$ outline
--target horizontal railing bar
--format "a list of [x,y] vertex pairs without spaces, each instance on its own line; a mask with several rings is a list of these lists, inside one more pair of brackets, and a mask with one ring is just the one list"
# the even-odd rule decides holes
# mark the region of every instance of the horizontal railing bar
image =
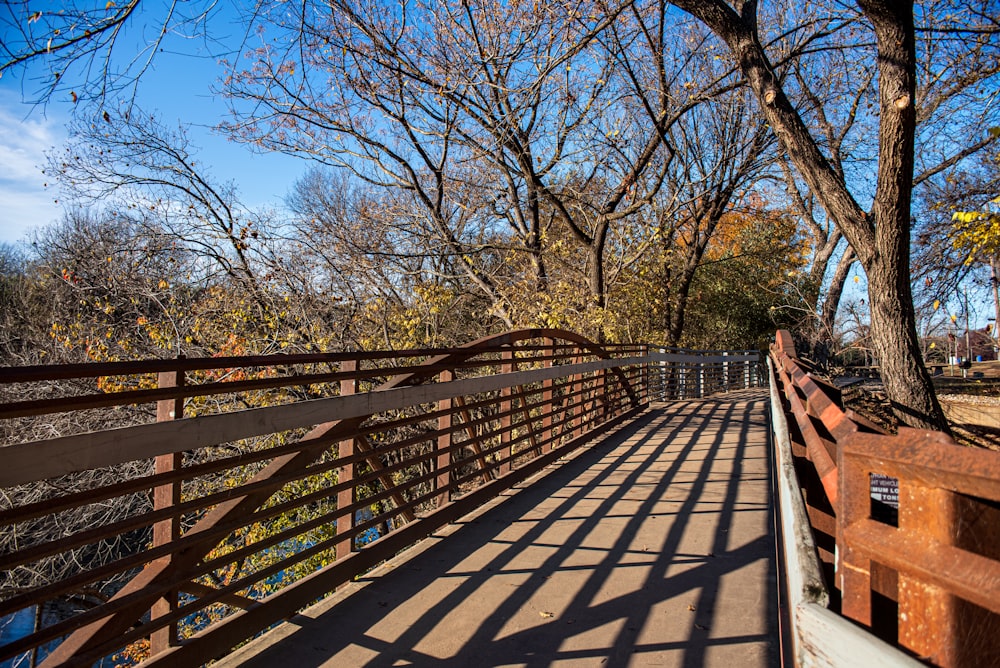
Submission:
[[[41,546],[49,548],[41,553],[32,548],[5,555],[0,563],[0,567],[9,568],[46,556],[104,538],[118,535],[121,531],[149,525],[162,519],[206,508],[232,498],[242,496],[253,491],[272,489],[276,491],[286,484],[324,473],[351,463],[363,461],[371,457],[389,453],[421,442],[425,442],[437,437],[439,432],[436,431],[414,437],[411,442],[398,442],[367,452],[356,453],[347,458],[341,458],[308,468],[306,472],[272,478],[185,502],[173,507],[171,512],[154,511],[141,516],[131,518],[118,526],[119,531],[108,532],[109,527],[101,527],[103,533],[95,538],[91,532],[85,532],[85,539],[81,540],[82,534],[76,534],[70,548],[60,544],[58,549],[52,551],[52,543]],[[338,483],[307,498],[318,495],[322,497],[333,495],[358,483],[358,479],[347,483]],[[302,442],[281,448],[281,453],[267,452],[267,459],[292,451],[301,450],[304,446],[314,444]],[[386,469],[393,471],[412,465],[412,460],[407,460]],[[302,504],[305,499],[298,499],[282,504],[289,510]],[[520,409],[513,409],[502,414],[488,417],[485,421],[494,420],[505,415],[520,412]],[[133,567],[144,560],[135,560],[136,554],[126,558],[129,568]],[[378,472],[372,472],[371,477],[363,478],[359,482],[370,482],[378,479]],[[246,526],[260,520],[261,515],[253,515],[247,523],[240,526]],[[416,460],[420,461],[432,458],[435,453],[429,451]],[[110,572],[104,571],[100,577],[89,580],[91,582],[124,569],[117,569]],[[0,603],[0,614],[5,614],[9,602]],[[467,447],[471,441],[464,441],[453,447]],[[525,425],[529,422],[525,421],[511,425],[516,428]],[[330,443],[346,440],[344,436],[339,436]],[[392,423],[384,423],[381,427],[392,426]],[[523,437],[511,443],[519,442],[527,438]],[[476,441],[488,440],[489,436]],[[484,456],[488,455],[491,451],[485,451]],[[227,533],[233,529],[225,529]],[[197,534],[202,537],[206,534]]]
[[[464,347],[411,349],[401,350],[350,351],[326,353],[276,354],[271,355],[159,359],[155,360],[96,362],[54,365],[35,365],[12,367],[0,367],[0,384],[132,375],[145,375],[164,372],[209,370],[239,368],[264,368],[310,364],[334,363],[338,364],[347,361],[364,361],[421,358],[429,358],[473,351],[477,354],[492,354],[512,351],[519,352],[548,351],[573,348],[575,344],[551,346],[518,342],[513,347],[501,344],[480,346],[472,349]],[[627,344],[603,344],[605,351],[640,349]]]
[[[345,379],[370,380],[394,376],[418,369],[422,372],[462,369],[479,369],[501,366],[501,359],[483,361],[475,360],[448,364],[381,367],[315,374],[293,374],[279,377],[250,379],[237,381],[218,381],[196,384],[188,384],[171,387],[96,393],[47,399],[38,399],[0,403],[0,419],[6,419],[98,408],[140,404],[172,399],[205,397],[271,389],[300,388],[318,384],[335,383]],[[540,361],[549,358],[538,358],[532,357],[522,363]],[[550,359],[569,359],[570,354]]]
[[900,434],[906,438],[860,433],[843,446],[843,457],[862,462],[875,472],[899,478],[905,478],[928,487],[933,487],[1000,502],[1000,457],[987,459],[976,449],[959,446],[940,433],[903,429]]
[[922,581],[938,587],[994,613],[1000,614],[1000,565],[997,561],[957,547],[930,542],[916,532],[902,530],[868,519],[847,526],[844,530],[844,541],[854,549],[862,552],[871,559],[901,573],[918,577]]
[[685,363],[689,363],[692,368],[696,368],[701,367],[706,364],[734,364],[751,361],[756,361],[759,357],[758,353],[739,355],[712,355],[704,356],[689,354],[663,353],[655,351],[651,351],[646,355],[650,362],[656,363],[660,362]]
[[0,486],[12,486],[73,472],[183,451],[326,422],[333,416],[337,419],[351,418],[507,387],[558,378],[564,375],[581,373],[640,363],[641,359],[629,358],[622,360],[606,360],[464,379],[426,385],[404,386],[380,391],[319,399],[280,406],[258,408],[235,412],[147,424],[12,445],[4,448],[5,465],[0,471]]

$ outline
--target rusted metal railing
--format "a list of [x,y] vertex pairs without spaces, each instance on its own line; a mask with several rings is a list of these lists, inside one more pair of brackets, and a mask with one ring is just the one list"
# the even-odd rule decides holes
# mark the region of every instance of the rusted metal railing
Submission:
[[[0,369],[0,414],[9,442],[0,449],[0,528],[8,538],[0,552],[0,620],[31,609],[36,613],[35,632],[0,645],[0,661],[36,653],[48,665],[86,665],[115,654],[124,663],[146,660],[149,665],[200,665],[287,617],[563,456],[588,439],[642,409],[650,400],[650,378],[665,369],[645,345],[600,346],[560,329],[510,332],[450,350],[176,360]],[[701,377],[726,376],[731,387],[745,387],[757,358],[747,355],[683,363]]]
[[748,350],[695,350],[679,348],[656,347],[649,349],[650,371],[650,395],[656,399],[663,401],[704,397],[717,392],[724,392],[737,387],[755,387],[761,384],[763,377],[760,352]]
[[[778,493],[789,585],[788,600],[796,665],[909,665],[914,657],[936,666],[1000,666],[1000,453],[960,446],[943,433],[903,428],[892,436],[842,405],[839,390],[810,373],[809,364],[797,358],[790,333],[781,331],[771,349],[773,410],[777,448]],[[889,644],[879,644],[830,613],[839,613]],[[808,522],[811,532],[800,530]]]

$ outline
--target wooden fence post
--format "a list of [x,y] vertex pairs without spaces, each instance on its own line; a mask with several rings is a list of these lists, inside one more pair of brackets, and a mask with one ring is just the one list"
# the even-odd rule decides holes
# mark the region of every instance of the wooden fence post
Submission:
[[[347,556],[353,551],[354,537],[349,535],[354,526],[354,511],[342,512],[342,509],[351,507],[355,501],[355,486],[351,486],[338,492],[337,501],[338,512],[336,526],[338,535],[345,535],[350,536],[336,543],[335,550],[336,560]],[[343,458],[353,455],[357,450],[357,444],[354,438],[338,442],[338,457]],[[354,480],[356,465],[352,461],[341,467],[338,474],[338,483],[350,482]],[[357,393],[358,383],[357,378],[351,378],[340,381],[340,396],[351,395]],[[339,370],[350,372],[358,371],[358,360],[349,360],[341,363]]]
[[[181,480],[165,484],[153,488],[153,505],[154,511],[175,507],[181,500]],[[180,537],[180,516],[175,516],[158,522],[153,525],[153,547],[168,545]],[[153,632],[150,637],[150,652],[153,656],[178,644],[177,623],[174,622]],[[157,401],[157,422],[173,421],[183,417],[183,396]],[[177,610],[179,591],[171,590],[152,605],[150,614],[153,621]],[[159,474],[180,470],[183,464],[183,453],[173,453],[156,457],[154,461],[154,473]],[[157,383],[159,388],[179,388],[184,386],[185,380],[184,372],[179,370],[158,373]]]

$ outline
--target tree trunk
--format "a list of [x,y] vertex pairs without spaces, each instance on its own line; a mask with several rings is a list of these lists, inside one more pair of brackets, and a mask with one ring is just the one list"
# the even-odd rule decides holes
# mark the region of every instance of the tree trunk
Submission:
[[895,413],[902,422],[911,426],[948,431],[947,422],[935,422],[927,417],[941,412],[931,379],[924,366],[915,324],[915,317],[908,271],[903,271],[891,261],[880,261],[884,256],[879,255],[879,261],[873,262],[867,270],[871,316],[871,332],[884,386]]
[[599,308],[604,308],[606,304],[604,264],[603,264],[608,228],[608,221],[602,218],[597,224],[592,241],[589,246],[587,266],[588,278],[588,286],[593,305]]
[[896,414],[906,424],[917,427],[934,428],[950,433],[920,351],[910,280],[910,218],[914,157],[916,70],[915,37],[912,2],[882,2],[860,0],[859,5],[874,24],[878,46],[880,113],[878,180],[872,215],[875,232],[875,254],[863,263],[867,274],[873,341],[880,360],[883,382]]
[[677,282],[673,295],[666,295],[671,305],[668,310],[667,333],[667,345],[672,346],[679,346],[682,338],[686,317],[686,310],[694,277],[700,260],[700,253],[698,259],[693,261],[689,260]]
[[818,238],[816,242],[817,246],[813,256],[809,274],[810,290],[807,296],[807,302],[813,313],[818,313],[820,309],[820,303],[822,295],[822,285],[832,257],[841,238],[838,232],[825,239],[820,245]]
[[757,31],[756,1],[743,1],[739,14],[721,0],[675,0],[671,3],[701,20],[728,45],[758,100],[762,110],[796,168],[851,245],[868,276],[873,340],[882,362],[882,374],[888,396],[899,419],[909,426],[950,431],[920,354],[909,279],[909,238],[915,122],[914,104],[916,61],[912,2],[885,0],[859,0],[859,5],[874,26],[878,45],[880,112],[878,181],[874,206],[870,216],[861,209],[845,183],[822,154],[813,135],[790,102],[761,45]]
[[820,324],[822,333],[824,337],[832,338],[839,306],[850,269],[857,259],[851,247],[847,246],[836,267],[823,303]]

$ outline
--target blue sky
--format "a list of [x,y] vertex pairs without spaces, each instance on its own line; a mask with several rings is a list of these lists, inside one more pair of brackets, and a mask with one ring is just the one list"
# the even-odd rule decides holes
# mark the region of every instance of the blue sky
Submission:
[[[152,69],[144,74],[138,87],[135,102],[146,111],[157,113],[166,126],[181,122],[188,126],[191,139],[200,150],[198,160],[216,181],[234,181],[246,206],[278,208],[295,181],[309,166],[301,160],[282,155],[254,153],[248,146],[232,142],[213,130],[228,115],[225,101],[211,92],[222,70],[196,39],[172,44],[186,53],[166,52],[158,54]],[[0,243],[22,241],[30,231],[58,219],[62,212],[59,192],[41,172],[47,150],[60,147],[67,137],[66,126],[75,109],[66,92],[53,98],[43,106],[27,104],[22,99],[35,91],[34,79],[41,70],[6,73],[0,81]]]

